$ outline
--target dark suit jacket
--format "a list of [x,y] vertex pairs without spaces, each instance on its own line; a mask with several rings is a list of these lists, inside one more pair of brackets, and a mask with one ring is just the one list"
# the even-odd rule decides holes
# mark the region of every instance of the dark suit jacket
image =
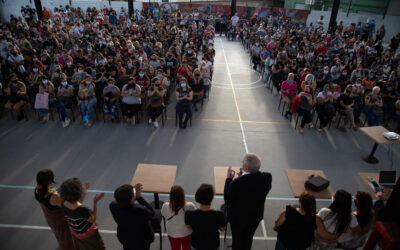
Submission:
[[109,207],[111,211],[112,215],[118,226],[117,229],[117,236],[122,243],[135,249],[141,249],[142,246],[145,246],[154,241],[154,234],[153,229],[151,224],[151,220],[155,213],[151,206],[141,197],[137,199],[139,204],[135,203],[131,203],[128,207],[121,207],[115,200],[111,202]]
[[224,197],[225,203],[228,207],[229,211],[228,212],[229,220],[231,224],[246,225],[249,223],[256,223],[263,219],[265,199],[271,188],[272,177],[270,173],[264,172],[258,172],[256,173],[251,173],[241,176],[234,180],[227,178],[225,183],[224,192]]

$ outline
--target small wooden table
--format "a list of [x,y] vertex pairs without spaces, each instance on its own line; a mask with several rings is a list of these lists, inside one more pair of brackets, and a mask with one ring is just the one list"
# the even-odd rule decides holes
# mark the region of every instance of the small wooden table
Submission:
[[154,193],[154,205],[155,209],[160,209],[159,193],[169,194],[170,190],[173,185],[175,181],[177,166],[175,165],[167,165],[147,164],[139,163],[136,170],[131,183],[133,185],[139,183],[143,184],[143,192]]
[[301,193],[305,191],[309,192],[310,194],[314,195],[315,198],[330,199],[332,197],[333,193],[331,186],[321,191],[317,192],[305,188],[304,184],[311,174],[316,176],[319,175],[322,177],[326,178],[325,174],[320,170],[312,170],[290,169],[286,169],[285,171],[287,175],[294,197],[300,197]]
[[381,126],[375,126],[373,127],[363,127],[359,129],[359,130],[365,134],[374,141],[374,145],[370,154],[362,157],[362,159],[368,163],[372,164],[376,164],[380,161],[375,157],[374,156],[375,152],[378,145],[383,144],[388,144],[399,143],[400,141],[400,140],[390,140],[386,139],[383,135],[383,133],[388,132],[390,132],[388,130]]
[[372,196],[373,197],[375,197],[376,193],[374,189],[373,189],[369,183],[372,182],[368,179],[371,178],[378,183],[379,181],[379,173],[360,172],[359,172],[358,174],[360,178],[364,184],[367,188],[369,192]]
[[[214,181],[215,191],[216,195],[222,195],[224,194],[224,190],[225,182],[227,174],[228,167],[224,166],[220,167],[221,166],[215,166],[214,169]],[[232,167],[232,168],[236,173],[234,178],[238,178],[237,173],[239,173],[240,169],[240,167]]]

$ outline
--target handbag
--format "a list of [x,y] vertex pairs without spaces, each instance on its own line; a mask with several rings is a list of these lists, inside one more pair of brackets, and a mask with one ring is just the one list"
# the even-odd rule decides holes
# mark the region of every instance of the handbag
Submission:
[[318,175],[317,176],[311,175],[306,181],[304,185],[306,189],[310,189],[313,191],[318,192],[323,190],[327,188],[330,184],[329,180],[326,179]]
[[37,94],[36,95],[34,108],[37,109],[48,109],[48,93],[42,93],[44,94],[39,93]]

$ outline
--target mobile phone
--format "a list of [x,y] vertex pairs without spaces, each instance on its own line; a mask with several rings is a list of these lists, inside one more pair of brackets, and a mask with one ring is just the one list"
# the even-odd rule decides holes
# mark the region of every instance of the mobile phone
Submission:
[[244,174],[243,173],[243,168],[240,168],[239,171],[240,175]]

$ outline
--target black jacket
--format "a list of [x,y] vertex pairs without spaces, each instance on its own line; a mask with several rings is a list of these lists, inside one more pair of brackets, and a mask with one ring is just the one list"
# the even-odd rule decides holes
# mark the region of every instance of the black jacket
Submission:
[[126,246],[135,247],[135,245],[138,249],[142,246],[150,243],[154,241],[154,233],[151,224],[151,220],[155,213],[151,206],[141,197],[136,200],[139,204],[132,203],[127,207],[123,207],[118,204],[115,200],[110,203],[110,208],[112,215],[118,226],[117,229],[117,236],[121,243]]
[[264,212],[264,205],[266,197],[271,188],[272,177],[270,173],[264,172],[258,172],[256,173],[252,173],[246,174],[232,181],[232,179],[226,179],[224,191],[224,199],[229,211],[228,212],[229,220],[232,224],[245,225],[251,222],[257,222],[262,220]]

